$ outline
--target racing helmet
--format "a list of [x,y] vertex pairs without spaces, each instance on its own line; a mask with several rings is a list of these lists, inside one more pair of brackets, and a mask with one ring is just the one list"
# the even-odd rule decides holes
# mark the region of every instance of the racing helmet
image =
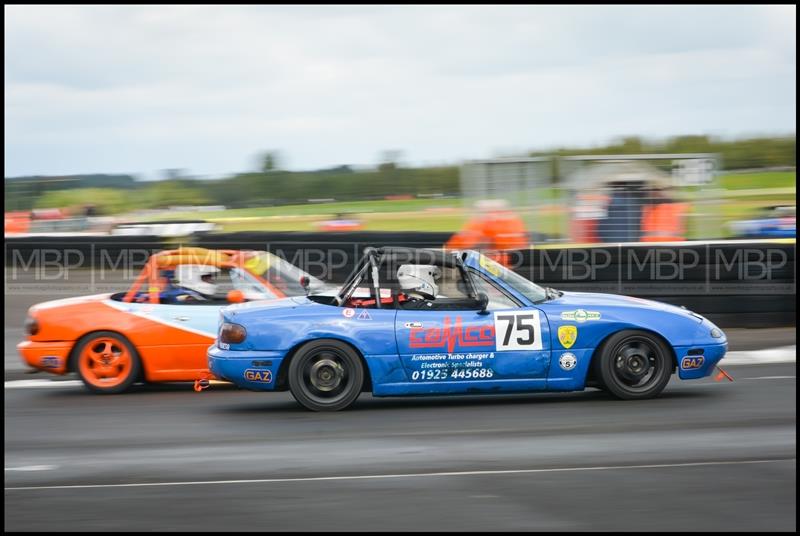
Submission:
[[397,273],[397,278],[401,289],[409,293],[415,293],[427,299],[434,299],[438,293],[438,287],[435,281],[441,277],[441,271],[439,267],[434,265],[418,265],[404,264],[399,267]]
[[215,277],[220,271],[217,267],[207,265],[187,264],[176,268],[174,276],[174,282],[175,286],[195,291],[207,297],[213,296],[216,292],[217,288]]

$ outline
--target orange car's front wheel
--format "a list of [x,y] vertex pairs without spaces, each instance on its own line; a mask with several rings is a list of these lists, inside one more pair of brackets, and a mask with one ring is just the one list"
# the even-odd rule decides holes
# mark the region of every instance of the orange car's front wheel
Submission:
[[74,350],[75,368],[81,379],[89,390],[99,393],[113,394],[123,392],[130,388],[140,375],[141,369],[141,363],[138,354],[132,344],[123,336],[114,332],[102,331],[88,334],[79,341]]

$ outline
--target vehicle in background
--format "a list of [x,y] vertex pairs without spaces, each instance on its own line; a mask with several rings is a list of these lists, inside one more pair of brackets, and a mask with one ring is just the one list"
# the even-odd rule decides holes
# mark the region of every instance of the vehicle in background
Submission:
[[215,223],[202,220],[162,220],[164,221],[146,222],[128,222],[118,223],[112,226],[110,230],[110,235],[133,236],[162,236],[166,237],[175,236],[186,236],[194,234],[208,233],[217,230],[221,227]]
[[729,227],[734,237],[739,238],[765,239],[770,238],[796,238],[796,205],[779,205],[764,208],[761,212],[761,217],[748,220],[742,220],[730,222]]
[[359,231],[364,230],[364,222],[353,215],[341,214],[337,214],[334,219],[321,221],[316,224],[321,231],[330,232],[342,232]]
[[[220,308],[233,302],[277,299],[305,295],[307,289],[322,290],[329,288],[326,284],[280,258],[266,251],[211,250],[200,248],[184,248],[159,252],[151,256],[135,281],[127,291],[49,301],[31,306],[25,324],[26,340],[16,346],[25,362],[36,369],[56,374],[76,372],[89,390],[102,393],[121,393],[137,382],[191,381],[211,377],[207,370],[206,349],[214,341]],[[211,267],[217,272],[215,294],[201,301],[176,301],[174,275],[183,266]]]

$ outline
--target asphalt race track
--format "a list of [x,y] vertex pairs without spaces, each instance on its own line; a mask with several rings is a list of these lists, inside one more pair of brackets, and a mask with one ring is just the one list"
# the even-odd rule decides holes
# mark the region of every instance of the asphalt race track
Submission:
[[[116,396],[91,395],[70,376],[64,381],[49,381],[46,374],[25,374],[13,347],[20,339],[25,307],[43,298],[23,296],[7,302],[5,334],[5,531],[285,530],[349,531],[353,530],[722,531],[796,531],[796,363],[726,366],[736,381],[671,381],[660,399],[635,402],[616,401],[600,391],[475,397],[380,399],[363,394],[352,411],[328,414],[305,412],[288,393],[251,393],[220,384],[196,394],[188,383],[137,387],[132,393]],[[731,350],[741,351],[795,344],[794,329],[730,331]]]
[[198,395],[185,384],[143,387],[125,396],[96,396],[69,382],[54,388],[6,388],[5,395],[5,530],[592,530],[796,530],[796,383],[794,363],[730,367],[735,382],[671,382],[660,399],[640,402],[618,402],[599,392],[484,397],[377,399],[364,394],[352,411],[320,415],[302,410],[287,393],[259,394],[218,386]]

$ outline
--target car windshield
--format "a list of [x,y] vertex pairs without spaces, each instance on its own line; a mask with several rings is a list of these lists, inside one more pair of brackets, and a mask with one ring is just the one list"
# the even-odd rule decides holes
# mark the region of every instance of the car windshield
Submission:
[[537,285],[529,280],[489,258],[481,254],[479,262],[482,267],[493,276],[503,282],[507,285],[525,296],[534,303],[542,301],[548,297],[548,293],[546,289]]
[[309,281],[309,293],[313,294],[327,291],[332,287],[283,259],[271,253],[264,251],[259,251],[244,263],[244,267],[250,272],[260,277],[279,290],[287,296],[302,296],[307,293],[301,284],[301,278],[308,277]]

